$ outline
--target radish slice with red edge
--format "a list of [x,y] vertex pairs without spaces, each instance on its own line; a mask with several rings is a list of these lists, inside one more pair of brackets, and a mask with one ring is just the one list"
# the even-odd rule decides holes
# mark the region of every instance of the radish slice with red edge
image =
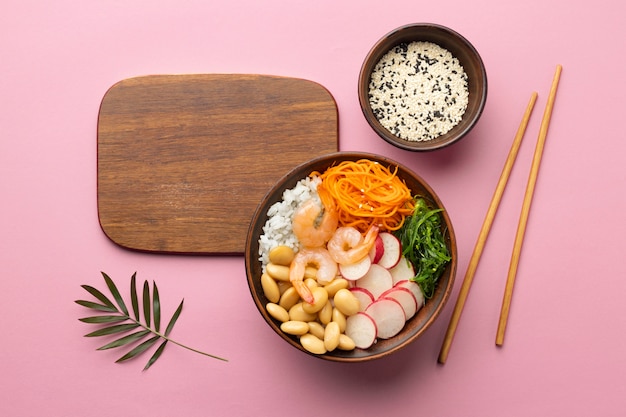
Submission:
[[393,280],[389,271],[378,264],[372,264],[367,272],[363,277],[356,281],[356,286],[367,289],[373,296],[375,300],[384,292],[393,287]]
[[365,256],[365,257],[358,261],[354,263],[350,264],[339,264],[339,271],[342,276],[346,279],[352,281],[357,280],[361,278],[369,271],[372,261],[369,256]]
[[414,316],[417,311],[418,306],[417,301],[414,296],[410,290],[404,287],[394,287],[381,295],[381,298],[391,298],[397,301],[402,307],[405,313],[406,320],[408,320]]
[[403,256],[402,256],[399,261],[394,267],[389,270],[392,276],[393,282],[394,285],[401,281],[409,280],[415,276],[414,266]]
[[355,297],[359,300],[360,306],[359,311],[363,311],[375,300],[372,294],[366,289],[359,287],[353,287],[349,289]]
[[346,328],[344,333],[354,341],[356,347],[362,349],[366,349],[372,346],[376,340],[377,332],[377,327],[375,322],[372,317],[365,313],[360,312],[348,317],[346,321]]
[[366,309],[365,314],[369,315],[375,322],[377,330],[377,337],[383,339],[388,339],[398,334],[404,327],[406,320],[404,311],[401,305],[395,300],[391,298],[380,298],[373,303]]
[[378,235],[381,238],[383,246],[383,252],[381,257],[377,263],[382,266],[388,269],[392,268],[398,263],[400,259],[402,254],[401,243],[397,237],[390,233],[386,232],[383,232]]
[[382,239],[378,234],[377,236],[374,243],[369,253],[369,255],[371,259],[374,264],[378,263],[382,256],[384,251],[384,247]]
[[417,308],[418,312],[425,302],[425,297],[419,286],[416,282],[408,280],[404,280],[397,283],[394,287],[403,287],[408,289],[412,292],[416,299],[418,307]]

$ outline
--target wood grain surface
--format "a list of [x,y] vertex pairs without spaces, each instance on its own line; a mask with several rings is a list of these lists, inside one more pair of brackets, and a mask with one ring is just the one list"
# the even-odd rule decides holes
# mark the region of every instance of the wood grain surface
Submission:
[[153,75],[122,80],[109,89],[102,100],[98,121],[98,214],[102,230],[115,243],[125,248],[148,252],[190,254],[243,254],[247,230],[255,209],[272,185],[294,167],[314,157],[338,151],[338,119],[336,103],[331,95],[323,86],[311,81],[293,78],[261,75],[202,74],[198,75]]

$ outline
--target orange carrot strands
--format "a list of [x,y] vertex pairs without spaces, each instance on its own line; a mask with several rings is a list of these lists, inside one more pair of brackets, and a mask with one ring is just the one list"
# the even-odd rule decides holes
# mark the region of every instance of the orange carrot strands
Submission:
[[320,176],[322,183],[317,187],[324,205],[337,207],[340,226],[352,226],[363,232],[367,231],[373,224],[390,231],[398,230],[402,226],[405,217],[411,214],[414,208],[413,199],[411,192],[406,185],[397,175],[397,167],[392,169],[374,161],[364,159],[356,161],[344,161],[329,168],[324,173],[313,173]]

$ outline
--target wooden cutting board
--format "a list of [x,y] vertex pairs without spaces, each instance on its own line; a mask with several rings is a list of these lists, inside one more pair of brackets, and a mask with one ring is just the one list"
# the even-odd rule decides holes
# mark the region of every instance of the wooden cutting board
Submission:
[[256,75],[205,74],[201,75],[158,75],[124,79],[109,89],[102,100],[98,121],[98,188],[97,192],[99,221],[104,232],[112,241],[125,248],[147,252],[193,254],[238,254],[244,252],[246,232],[255,209],[265,194],[276,181],[297,165],[314,157],[338,151],[338,117],[336,104],[330,93],[321,85],[307,80],[284,77]]

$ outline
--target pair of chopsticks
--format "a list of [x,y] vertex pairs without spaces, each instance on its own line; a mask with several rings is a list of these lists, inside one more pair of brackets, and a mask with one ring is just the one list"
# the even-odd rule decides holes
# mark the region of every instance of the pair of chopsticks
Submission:
[[[438,360],[442,365],[446,362],[453,339],[481,256],[494,219],[516,158],[537,98],[537,93],[533,92],[513,142],[487,212],[468,266],[459,294],[442,346]],[[562,69],[562,65],[557,65],[541,124],[524,197],[508,273],[496,336],[496,346],[502,346],[506,329],[517,270],[529,213],[549,125]]]

